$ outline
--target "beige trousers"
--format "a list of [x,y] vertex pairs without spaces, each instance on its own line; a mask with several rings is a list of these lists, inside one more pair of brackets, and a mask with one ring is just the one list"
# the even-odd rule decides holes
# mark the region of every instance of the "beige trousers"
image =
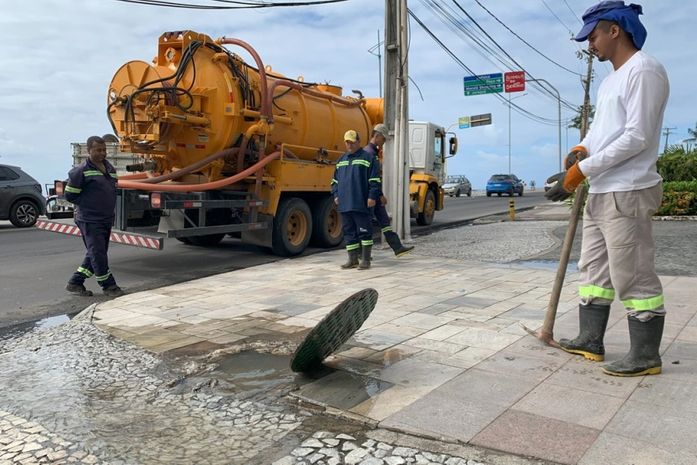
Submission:
[[652,217],[662,202],[662,182],[653,187],[636,191],[589,194],[585,208],[583,222],[582,250],[579,265],[581,275],[579,293],[584,304],[593,303],[601,305],[609,305],[617,295],[631,315],[646,321],[655,315],[665,314],[662,286],[656,273],[654,260],[655,250],[652,232]]

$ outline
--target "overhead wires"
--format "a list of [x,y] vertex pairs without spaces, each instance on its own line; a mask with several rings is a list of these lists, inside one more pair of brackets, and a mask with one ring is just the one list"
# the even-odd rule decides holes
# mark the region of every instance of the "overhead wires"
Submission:
[[[435,35],[420,19],[411,9],[408,9],[408,13],[435,42],[458,64],[469,73],[472,75],[478,75],[470,68]],[[509,101],[498,93],[492,93],[493,96],[508,105],[518,113],[532,120],[543,124],[552,125],[558,125],[558,120],[543,117],[535,114],[523,108],[516,104]]]
[[[536,80],[534,76],[514,58],[466,11],[454,0],[453,3],[464,13],[471,23],[475,25],[478,30],[473,29],[467,25],[467,21],[454,10],[434,0],[421,0],[420,2],[438,16],[445,25],[457,34],[463,34],[467,40],[473,42],[474,50],[503,71],[518,69],[524,71],[530,78],[530,86],[538,92],[557,101],[557,94]],[[569,110],[576,111],[577,105],[560,97],[561,104]],[[503,69],[494,61],[495,60],[503,65]]]
[[174,8],[209,10],[259,9],[261,8],[309,6],[344,2],[348,0],[312,0],[303,2],[299,1],[291,1],[275,2],[258,0],[260,1],[249,0],[247,1],[223,0],[208,0],[209,3],[204,4],[200,3],[189,3],[184,1],[166,0],[114,0],[125,3]]

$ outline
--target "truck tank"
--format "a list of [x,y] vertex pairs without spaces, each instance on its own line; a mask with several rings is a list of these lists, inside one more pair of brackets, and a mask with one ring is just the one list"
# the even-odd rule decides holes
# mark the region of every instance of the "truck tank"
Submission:
[[[296,159],[333,161],[344,151],[343,134],[348,129],[358,130],[362,140],[367,142],[372,126],[382,120],[382,99],[343,97],[341,87],[303,82],[302,78],[295,80],[289,79],[265,66],[253,48],[241,40],[221,38],[215,41],[206,35],[191,31],[166,32],[159,37],[157,54],[151,63],[132,61],[125,64],[114,75],[108,90],[108,116],[124,150],[142,157],[143,162],[132,167],[132,171],[148,171],[148,179],[120,183],[128,187],[144,188],[143,184],[176,181],[203,185],[240,173],[256,164],[266,156],[282,152],[284,156]],[[238,46],[254,58],[254,67],[222,45]]]

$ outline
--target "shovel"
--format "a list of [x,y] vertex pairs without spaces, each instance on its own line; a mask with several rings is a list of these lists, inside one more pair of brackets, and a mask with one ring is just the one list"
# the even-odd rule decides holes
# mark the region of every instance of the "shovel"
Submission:
[[521,327],[528,333],[549,346],[562,349],[554,339],[553,334],[553,328],[557,312],[559,300],[565,277],[568,263],[577,228],[578,223],[585,200],[587,192],[587,186],[583,183],[576,189],[568,226],[562,246],[560,259],[550,299],[543,324],[539,331],[533,331],[521,323]]

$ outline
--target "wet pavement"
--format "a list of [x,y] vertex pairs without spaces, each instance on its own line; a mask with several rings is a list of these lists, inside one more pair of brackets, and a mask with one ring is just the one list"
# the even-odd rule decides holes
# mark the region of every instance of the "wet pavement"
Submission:
[[[532,261],[505,264],[431,255],[426,247],[400,260],[378,246],[371,271],[339,270],[345,254],[340,251],[283,261],[126,296],[89,309],[68,323],[52,320],[0,338],[0,375],[7,386],[0,391],[0,463],[116,463],[327,464],[394,465],[407,463],[453,465],[554,463],[577,464],[697,464],[693,432],[697,425],[697,309],[690,305],[697,297],[697,278],[662,276],[669,312],[662,346],[664,373],[659,376],[625,379],[601,375],[598,365],[542,345],[519,326],[540,327],[556,268],[540,249]],[[305,376],[289,372],[288,359],[303,336],[345,297],[370,286],[380,293],[377,307],[357,334],[325,363],[326,369]],[[576,333],[576,272],[569,272],[563,290],[555,332],[565,336]],[[622,309],[614,305],[605,342],[609,361],[622,357],[629,344]],[[520,227],[517,235],[504,231],[505,240],[527,242],[526,233],[535,235],[539,248],[555,248],[554,224]],[[492,236],[492,254],[500,256]]]

